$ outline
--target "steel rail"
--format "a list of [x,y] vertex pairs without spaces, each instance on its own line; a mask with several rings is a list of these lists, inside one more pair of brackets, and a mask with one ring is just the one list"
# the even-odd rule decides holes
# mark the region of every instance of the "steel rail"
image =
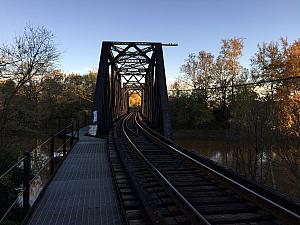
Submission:
[[17,197],[13,203],[12,203],[8,209],[4,214],[0,220],[0,225],[2,223],[8,214],[11,210],[17,203],[19,199],[19,197]]
[[[218,86],[208,87],[207,90],[211,90],[222,89],[226,87],[227,88],[243,87],[248,86],[257,85],[276,82],[288,81],[298,79],[300,79],[300,76],[293,76],[291,77],[281,78],[277,79],[263,80],[255,82],[251,82],[242,84],[226,85],[228,86],[224,85]],[[174,89],[170,89],[167,91],[200,91],[205,89],[199,88],[192,88],[190,89],[177,89],[179,90]],[[193,86],[186,82],[184,82],[190,86]]]
[[49,137],[44,141],[42,143],[38,144],[30,150],[31,153],[38,148],[41,147],[49,142],[51,139],[56,137],[60,134],[66,129],[72,126],[72,124],[70,124],[66,126],[61,130],[53,135]]
[[189,156],[178,149],[167,143],[160,138],[152,134],[147,130],[143,127],[140,124],[137,120],[137,115],[135,118],[135,122],[140,129],[149,136],[153,138],[161,144],[183,156],[183,157],[188,159],[197,165],[201,166],[203,168],[220,179],[221,178],[223,182],[225,181],[227,185],[229,185],[236,191],[247,198],[248,200],[256,203],[269,211],[272,215],[276,215],[276,217],[280,216],[279,220],[280,219],[287,223],[293,225],[300,224],[300,215],[282,206],[268,198],[267,198],[245,186],[226,176],[219,172],[200,162]]
[[181,203],[183,206],[182,210],[185,211],[189,212],[188,214],[192,217],[188,219],[191,219],[193,223],[198,224],[208,225],[211,225],[201,213],[183,196],[171,183],[158,169],[156,169],[154,165],[147,159],[133,142],[128,135],[125,128],[125,124],[130,116],[133,114],[131,113],[127,116],[126,116],[122,122],[122,129],[124,134],[126,138],[130,143],[138,154],[143,160],[146,164],[163,183],[163,184],[171,190],[172,195],[176,197]]
[[[64,132],[64,129],[68,128],[73,124],[71,124],[65,127],[60,131],[56,133],[56,134],[52,136],[54,137],[50,137],[43,142],[37,145],[33,148],[31,149],[30,153],[32,154],[34,151],[35,150],[40,147],[48,143],[52,138],[58,136],[63,130]],[[25,155],[24,157],[23,157],[17,162],[12,166],[5,172],[0,176],[0,180],[5,176],[14,168],[23,161],[26,157]],[[69,141],[72,137],[72,136],[70,137],[58,148],[57,149],[61,148],[61,147]]]
[[58,132],[57,133],[53,135],[55,137],[59,135],[61,133],[66,129],[72,126],[72,123],[66,126]]
[[25,156],[23,157],[16,163],[12,166],[5,172],[0,176],[0,180],[5,176],[13,169],[19,164],[27,157]]
[[66,141],[62,143],[59,147],[57,147],[55,152],[58,153],[58,152],[62,152],[63,151],[59,151],[62,147],[68,143],[68,140],[69,142],[72,137],[73,136],[71,136],[67,139],[66,140]]
[[[31,183],[37,178],[41,171],[45,169],[45,168],[48,164],[52,158],[56,158],[54,157],[48,157],[50,158],[42,162],[42,166],[43,165],[41,168],[36,174],[30,181]],[[73,137],[72,136],[67,139],[66,140],[64,143],[57,148],[56,149],[55,153],[59,153],[63,151],[57,151],[61,148],[66,144],[67,144],[68,141],[71,141],[69,140]]]
[[0,224],[2,223],[8,214],[16,204],[16,202],[17,204],[20,196],[20,193],[23,193],[26,189],[27,188],[23,189],[19,192],[19,195],[15,200],[10,206],[8,209],[3,215],[0,220]]
[[35,146],[30,152],[32,152],[38,148],[46,144],[50,141],[52,137],[50,135],[50,137],[41,143]]

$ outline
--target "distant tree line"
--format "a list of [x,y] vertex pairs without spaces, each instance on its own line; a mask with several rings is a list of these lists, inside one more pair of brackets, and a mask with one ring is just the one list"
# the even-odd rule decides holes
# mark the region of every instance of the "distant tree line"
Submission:
[[233,158],[236,163],[229,166],[236,171],[250,178],[271,184],[275,188],[273,169],[278,165],[284,165],[289,181],[296,191],[291,195],[300,197],[300,151],[299,147],[300,125],[300,39],[289,43],[287,39],[283,38],[276,42],[265,43],[258,45],[257,51],[251,59],[250,68],[246,68],[241,65],[239,59],[242,54],[244,43],[242,38],[232,38],[222,41],[220,53],[216,56],[206,51],[201,51],[197,54],[190,54],[181,69],[183,75],[173,84],[169,93],[169,99],[173,119],[172,123],[175,129],[225,129],[229,136],[227,145],[231,153],[227,156]]
[[[201,51],[197,54],[190,54],[181,68],[183,76],[179,77],[175,83],[171,86],[170,97],[171,106],[186,103],[187,107],[181,107],[181,109],[174,111],[174,118],[179,118],[174,121],[174,125],[180,127],[193,125],[195,129],[217,120],[223,120],[223,125],[232,125],[234,121],[235,109],[238,104],[247,97],[256,100],[264,101],[271,100],[276,106],[276,111],[280,116],[274,121],[272,126],[291,135],[299,135],[299,110],[297,106],[299,102],[299,79],[288,79],[300,76],[300,61],[299,57],[300,45],[300,39],[289,44],[287,40],[282,37],[279,42],[264,43],[258,46],[258,50],[251,59],[251,68],[244,68],[239,61],[244,44],[242,38],[231,38],[233,39],[223,40],[219,55],[216,57],[211,53],[205,51]],[[188,104],[188,101],[193,102],[198,105]],[[253,85],[243,85],[248,83],[253,83]],[[177,114],[187,114],[184,117]],[[187,121],[179,121],[184,118]]]

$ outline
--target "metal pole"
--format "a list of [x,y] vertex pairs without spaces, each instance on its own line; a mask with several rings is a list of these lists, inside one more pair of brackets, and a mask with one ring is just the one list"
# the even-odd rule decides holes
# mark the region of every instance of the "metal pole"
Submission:
[[61,125],[61,119],[58,119],[58,133],[60,131]]
[[63,156],[66,156],[66,144],[67,146],[66,141],[66,128],[64,128],[63,135],[64,135],[63,138]]
[[70,149],[72,149],[73,145],[74,131],[73,121],[71,127],[71,132],[70,145]]
[[76,120],[77,118],[77,126],[76,124],[77,128],[77,137],[79,141],[79,118],[77,116]]
[[24,156],[25,156],[24,160],[23,177],[23,184],[24,188],[23,197],[23,205],[24,213],[27,214],[29,210],[30,206],[30,179],[31,165],[30,152],[26,151],[28,152],[24,152]]
[[54,151],[54,135],[51,136],[50,145],[50,159],[51,157],[50,162],[50,168],[51,176],[54,172],[55,168],[55,164]]

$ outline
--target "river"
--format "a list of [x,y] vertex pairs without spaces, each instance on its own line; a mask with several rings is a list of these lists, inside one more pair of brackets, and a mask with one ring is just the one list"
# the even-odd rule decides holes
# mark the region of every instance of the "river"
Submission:
[[[295,201],[300,202],[300,191],[299,187],[300,181],[298,176],[293,168],[295,167],[299,168],[300,166],[299,162],[293,166],[290,165],[291,162],[282,156],[282,151],[279,147],[273,148],[273,150],[260,153],[256,158],[257,154],[253,154],[252,146],[248,143],[240,142],[237,144],[228,141],[224,132],[220,131],[209,131],[211,132],[178,130],[174,132],[173,139],[179,145],[197,154],[210,159],[216,162],[220,165],[231,169],[246,177],[271,188],[290,198],[294,199]],[[300,155],[299,145],[295,151],[293,151],[293,155],[296,151],[298,158]],[[284,149],[284,153],[288,151]]]

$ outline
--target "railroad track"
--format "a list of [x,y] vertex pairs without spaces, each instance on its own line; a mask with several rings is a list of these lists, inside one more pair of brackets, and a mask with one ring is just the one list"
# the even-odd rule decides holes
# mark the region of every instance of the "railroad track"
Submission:
[[116,122],[113,131],[110,136],[110,160],[115,182],[128,224],[233,224],[238,225],[255,224],[260,225],[283,224],[300,225],[300,207],[295,203],[273,192],[233,174],[211,162],[193,154],[176,145],[145,126],[140,120],[137,113],[130,113]]

